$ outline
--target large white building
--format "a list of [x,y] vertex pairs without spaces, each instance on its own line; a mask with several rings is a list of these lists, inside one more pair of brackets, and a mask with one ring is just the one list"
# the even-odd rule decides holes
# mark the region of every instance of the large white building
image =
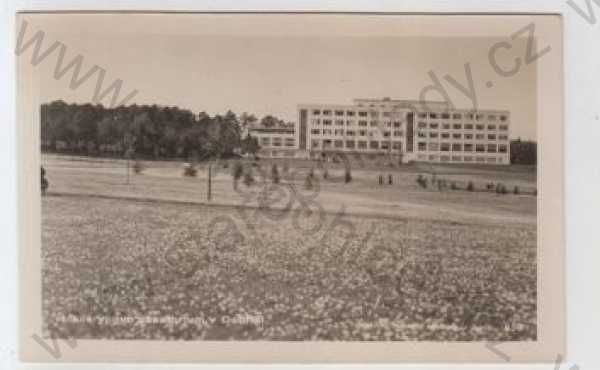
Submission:
[[320,104],[302,104],[298,106],[298,118],[293,129],[252,129],[249,134],[258,137],[262,155],[276,157],[300,157],[311,158],[326,157],[339,153],[351,154],[386,155],[404,162],[415,161],[432,162],[510,164],[510,112],[497,110],[473,110],[455,109],[443,102],[425,102],[384,99],[355,99],[353,104],[342,105]]

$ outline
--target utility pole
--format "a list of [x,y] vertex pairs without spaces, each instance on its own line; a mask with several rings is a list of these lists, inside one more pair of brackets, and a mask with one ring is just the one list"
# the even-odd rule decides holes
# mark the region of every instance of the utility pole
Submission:
[[127,185],[131,184],[130,183],[130,160],[132,156],[133,149],[132,149],[130,145],[126,152],[126,168],[127,174],[126,172]]
[[130,183],[130,160],[132,156],[134,151],[133,146],[133,139],[130,135],[126,133],[123,138],[123,142],[125,147],[126,147],[125,151],[126,163],[126,171],[127,171],[126,175],[127,185],[131,184]]
[[207,200],[210,201],[211,201],[212,197],[212,166],[211,162],[209,162],[208,167],[208,175],[207,182],[208,180],[207,193]]

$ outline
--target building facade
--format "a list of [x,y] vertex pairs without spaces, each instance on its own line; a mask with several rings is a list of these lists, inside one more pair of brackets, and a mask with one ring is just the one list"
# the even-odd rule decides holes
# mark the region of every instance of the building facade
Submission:
[[352,105],[303,104],[298,106],[298,117],[295,133],[299,151],[309,158],[325,157],[335,153],[385,155],[396,158],[403,162],[415,161],[424,162],[510,164],[510,115],[509,111],[493,110],[468,110],[452,108],[449,104],[441,102],[423,102],[386,99],[355,99]]
[[293,127],[255,127],[248,130],[249,134],[257,138],[260,148],[259,155],[265,157],[288,158],[323,158],[339,154],[358,155],[387,156],[401,162],[416,161],[420,162],[510,164],[510,112],[503,110],[475,110],[456,109],[444,102],[424,102],[384,98],[380,99],[355,99],[353,104],[340,105],[324,104],[302,104],[298,106],[297,119]]
[[285,158],[295,157],[298,149],[294,127],[249,127],[247,133],[251,136],[256,138],[260,148],[257,154],[262,157]]

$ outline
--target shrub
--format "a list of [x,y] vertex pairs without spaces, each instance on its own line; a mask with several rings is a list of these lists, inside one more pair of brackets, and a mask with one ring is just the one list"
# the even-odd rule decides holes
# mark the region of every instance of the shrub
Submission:
[[308,190],[311,190],[313,187],[313,176],[311,176],[310,172],[308,173],[306,177],[304,183],[304,188]]
[[417,183],[423,188],[427,188],[428,184],[427,180],[423,175],[419,174],[417,179]]
[[189,177],[195,177],[197,174],[197,169],[196,169],[194,164],[186,163],[184,165],[184,176]]
[[245,172],[243,182],[244,180],[244,184],[248,187],[252,186],[255,181],[252,171],[249,168],[249,170]]
[[466,189],[468,191],[473,192],[475,189],[474,185],[472,181],[469,181]]
[[493,182],[489,182],[491,183],[486,184],[486,189],[489,190],[493,190],[495,186]]
[[273,164],[271,170],[271,174],[272,180],[274,184],[278,184],[280,180],[278,167],[277,166],[276,164]]
[[236,161],[233,166],[232,173],[233,181],[233,185],[234,189],[237,189],[238,182],[239,180],[243,175],[244,169],[243,170],[243,165],[238,161]]
[[45,176],[46,175],[46,171],[44,167],[42,165],[41,170],[41,189],[42,195],[46,195],[45,194],[49,186],[49,183]]
[[518,194],[520,193],[520,190],[518,186],[514,186],[513,190],[513,194],[517,195]]
[[348,166],[345,170],[345,183],[350,183],[352,181],[352,177],[350,168]]
[[506,188],[503,184],[499,183],[496,186],[496,193],[499,194],[507,194],[508,192]]
[[141,161],[137,160],[134,163],[133,167],[134,173],[139,174],[140,174],[144,171],[144,167]]
[[458,190],[458,187],[455,182],[452,182],[451,185],[451,189],[454,190]]

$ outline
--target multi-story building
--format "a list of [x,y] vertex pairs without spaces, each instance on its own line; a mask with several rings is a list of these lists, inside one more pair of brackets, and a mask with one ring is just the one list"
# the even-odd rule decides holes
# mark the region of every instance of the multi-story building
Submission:
[[258,126],[256,127],[249,127],[247,133],[251,136],[257,138],[260,149],[259,150],[258,155],[264,157],[294,157],[297,151],[298,147],[296,139],[295,130],[294,126],[288,127],[270,127]]
[[510,164],[509,130],[510,116],[509,111],[455,109],[445,102],[425,102],[385,99],[357,99],[350,105],[310,104],[299,105],[295,134],[298,151],[311,158],[327,156],[337,153],[370,154],[390,155],[404,162],[412,161],[462,163],[479,163]]
[[340,153],[358,155],[385,155],[403,162],[417,161],[430,162],[510,164],[510,112],[502,110],[474,110],[456,109],[444,102],[425,102],[384,98],[380,99],[355,99],[353,104],[340,105],[324,104],[302,104],[298,106],[298,118],[294,127],[253,127],[248,130],[249,134],[257,138],[260,148],[259,155],[266,157],[324,158]]

